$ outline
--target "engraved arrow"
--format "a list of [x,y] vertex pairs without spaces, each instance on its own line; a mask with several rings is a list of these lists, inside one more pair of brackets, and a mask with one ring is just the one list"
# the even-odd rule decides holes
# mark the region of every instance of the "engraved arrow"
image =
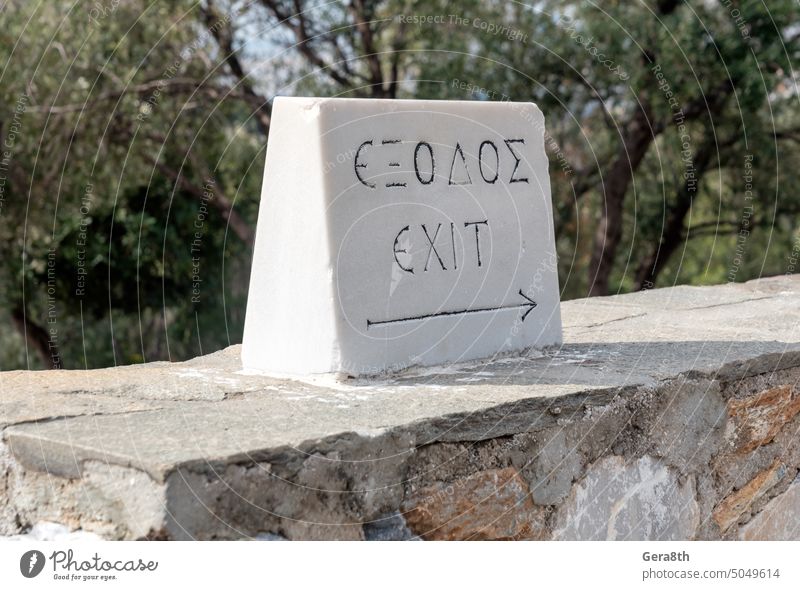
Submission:
[[520,320],[524,322],[530,312],[538,305],[535,301],[526,295],[520,288],[519,293],[526,301],[516,304],[511,304],[492,307],[446,311],[394,319],[374,321],[367,319],[367,328],[384,325],[405,322],[421,320],[434,317],[438,317],[458,315],[464,315],[472,313],[482,313],[496,311],[505,309],[526,308]]

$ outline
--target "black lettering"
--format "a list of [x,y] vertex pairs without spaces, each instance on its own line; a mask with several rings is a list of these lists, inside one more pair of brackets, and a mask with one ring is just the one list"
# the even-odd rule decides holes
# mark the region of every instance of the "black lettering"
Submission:
[[366,146],[372,146],[373,144],[372,140],[370,140],[362,143],[357,150],[354,159],[354,168],[355,174],[358,180],[364,185],[370,188],[374,188],[377,186],[373,183],[367,182],[362,177],[359,171],[359,168],[366,168],[368,164],[359,164],[359,157],[362,150]]
[[[479,149],[479,171],[484,181],[490,184],[494,184],[497,180],[499,176],[499,154],[497,148],[493,142],[487,139],[486,141],[482,142]],[[495,153],[495,158],[494,177],[490,179],[484,174],[483,165],[483,154],[485,146],[491,146]]]
[[434,244],[438,235],[442,223],[439,223],[432,239],[429,235],[426,226],[422,223],[422,228],[425,235],[428,240],[430,245],[424,269],[424,271],[427,271],[431,256],[431,252],[435,254],[441,266],[442,270],[447,270]]
[[476,244],[477,264],[478,268],[482,266],[481,255],[480,251],[479,228],[480,225],[488,225],[488,219],[483,221],[471,222],[465,222],[463,227],[467,227],[471,225],[475,225]]
[[[459,143],[456,143],[450,170],[448,184],[451,185],[463,185],[472,184],[464,154],[462,149]],[[466,174],[466,181],[453,182],[453,174],[456,162],[456,156],[459,155]]]
[[454,270],[457,270],[457,263],[456,252],[455,241],[454,234],[455,236],[454,228],[455,224],[452,222],[450,223],[451,229],[451,239],[453,256],[453,260]]
[[[403,182],[389,182],[385,184],[385,188],[403,188],[407,186],[407,183]],[[384,145],[398,144],[402,142],[400,139],[385,139],[380,142]],[[387,164],[391,167],[400,167],[400,162],[390,162]]]
[[504,142],[515,159],[515,165],[510,178],[509,183],[516,183],[521,182],[528,183],[529,181],[528,177],[522,178],[515,178],[515,175],[519,166],[521,159],[511,146],[511,144],[515,143],[519,143],[524,144],[525,140],[523,139],[514,139],[508,140],[507,138]]
[[[420,183],[424,185],[430,184],[434,181],[435,175],[435,161],[432,147],[429,143],[421,141],[416,146],[414,154],[414,166],[416,175]],[[430,156],[431,170],[428,180],[424,180],[419,171],[418,158],[419,152],[422,147],[427,147]]]
[[407,249],[399,249],[398,244],[400,237],[404,232],[409,231],[409,226],[405,226],[397,235],[394,242],[394,246],[393,250],[394,254],[394,258],[397,264],[403,271],[408,272],[413,274],[414,272],[413,268],[407,268],[398,260],[397,255],[399,253],[407,253]]

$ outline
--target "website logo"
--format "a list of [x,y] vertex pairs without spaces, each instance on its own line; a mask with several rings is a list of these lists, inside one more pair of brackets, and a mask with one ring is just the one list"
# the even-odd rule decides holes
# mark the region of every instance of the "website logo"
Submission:
[[33,578],[39,575],[42,571],[45,565],[45,557],[43,553],[37,550],[30,550],[23,554],[20,560],[20,570],[23,576],[27,578]]

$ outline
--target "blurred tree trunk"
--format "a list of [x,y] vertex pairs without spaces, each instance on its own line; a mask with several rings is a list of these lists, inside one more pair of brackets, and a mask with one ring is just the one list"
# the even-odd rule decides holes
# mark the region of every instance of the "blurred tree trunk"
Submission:
[[640,263],[636,273],[635,290],[649,289],[654,287],[658,277],[664,268],[667,262],[685,239],[685,221],[693,203],[703,177],[712,162],[712,155],[716,153],[718,147],[715,135],[713,131],[708,134],[695,155],[693,159],[694,178],[685,179],[677,192],[672,206],[667,213],[667,220],[660,237],[650,252]]
[[595,233],[594,244],[589,269],[590,296],[608,295],[609,278],[613,269],[614,261],[618,246],[622,236],[624,204],[625,196],[634,174],[655,138],[657,131],[652,128],[650,108],[646,97],[640,95],[638,99],[638,107],[626,128],[626,132],[619,150],[606,176],[601,179],[600,189],[603,199],[599,223]]
[[53,363],[53,357],[58,358],[57,346],[51,349],[51,343],[47,332],[44,328],[33,322],[27,316],[23,307],[21,305],[12,309],[12,320],[16,329],[26,342],[26,348],[32,348],[40,359],[44,368],[49,369],[54,369],[61,368],[59,364]]

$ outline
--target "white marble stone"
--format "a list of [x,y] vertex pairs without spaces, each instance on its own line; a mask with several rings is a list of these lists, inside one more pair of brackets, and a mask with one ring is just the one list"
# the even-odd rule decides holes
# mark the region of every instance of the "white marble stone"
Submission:
[[544,148],[544,117],[534,103],[278,98],[274,103],[256,239],[242,353],[244,367],[281,375],[306,375],[319,373],[372,374],[419,365],[439,365],[556,344],[562,340],[548,164]]
[[553,533],[554,540],[654,540],[665,541],[693,539],[700,522],[700,510],[695,497],[695,483],[693,474],[681,483],[678,473],[658,458],[647,455],[627,464],[623,457],[609,455],[591,465],[584,478],[575,485],[558,513]]

